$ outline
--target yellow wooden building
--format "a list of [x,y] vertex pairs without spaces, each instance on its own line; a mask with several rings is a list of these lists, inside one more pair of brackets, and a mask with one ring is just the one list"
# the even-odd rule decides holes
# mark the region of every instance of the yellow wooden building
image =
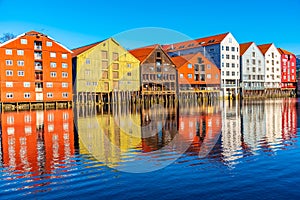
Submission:
[[73,74],[73,83],[75,99],[78,102],[108,102],[112,101],[112,98],[122,100],[126,100],[130,98],[134,95],[137,95],[140,89],[140,77],[139,60],[131,54],[116,41],[112,38],[110,38],[105,40],[71,50],[74,52],[72,56]]

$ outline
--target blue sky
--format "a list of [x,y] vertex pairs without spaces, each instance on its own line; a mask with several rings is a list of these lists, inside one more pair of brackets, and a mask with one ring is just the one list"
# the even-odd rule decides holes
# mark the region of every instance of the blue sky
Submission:
[[50,36],[70,48],[81,46],[113,36],[128,48],[157,43],[168,43],[193,38],[197,38],[231,31],[239,43],[253,41],[259,44],[273,42],[278,46],[300,55],[300,0],[277,1],[261,0],[241,1],[227,0],[204,1],[200,0],[182,1],[162,1],[157,0],[145,1],[96,1],[56,0],[48,1],[0,0],[0,34],[7,32],[18,34],[32,30],[40,31]]

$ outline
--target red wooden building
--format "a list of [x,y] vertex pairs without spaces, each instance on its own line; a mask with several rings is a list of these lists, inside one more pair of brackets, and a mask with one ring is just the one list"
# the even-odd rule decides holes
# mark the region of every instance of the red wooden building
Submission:
[[0,100],[3,103],[30,102],[57,102],[61,101],[66,102],[72,101],[72,70],[71,51],[62,45],[46,35],[35,31],[31,31],[18,36],[15,38],[0,44],[0,79],[1,81]]
[[297,81],[296,74],[296,56],[292,53],[285,50],[281,48],[278,48],[278,50],[281,55],[281,89],[286,90],[296,90]]

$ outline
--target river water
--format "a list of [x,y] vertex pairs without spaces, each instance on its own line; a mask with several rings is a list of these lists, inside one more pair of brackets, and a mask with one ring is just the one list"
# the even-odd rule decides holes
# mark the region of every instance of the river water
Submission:
[[118,105],[99,107],[90,106],[76,107],[71,110],[57,110],[10,112],[1,113],[0,188],[0,199],[7,199],[179,199],[187,198],[206,199],[300,199],[300,147],[299,136],[300,120],[296,117],[300,114],[299,99],[290,98],[286,99],[230,101],[213,102],[208,105],[196,105],[190,102],[176,106],[153,105],[145,106]]

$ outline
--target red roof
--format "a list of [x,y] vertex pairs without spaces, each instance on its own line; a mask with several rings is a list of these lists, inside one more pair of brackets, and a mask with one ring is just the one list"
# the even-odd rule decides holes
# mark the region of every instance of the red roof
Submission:
[[278,48],[279,53],[282,55],[282,54],[289,55],[294,55],[294,54],[288,51],[281,48]]
[[207,37],[195,39],[196,40],[191,40],[183,42],[166,45],[163,45],[164,50],[171,52],[180,50],[193,48],[201,46],[207,46],[221,43],[225,37],[230,33],[229,32],[225,33]]
[[254,42],[250,42],[246,43],[240,44],[240,55],[242,56],[253,43]]
[[264,56],[265,54],[272,45],[272,43],[268,44],[258,45],[258,47],[263,54]]
[[146,60],[151,53],[157,48],[161,46],[157,44],[153,45],[148,46],[135,49],[131,50],[128,51],[134,56],[142,63]]
[[[182,66],[192,58],[198,54],[198,53],[196,54],[189,54],[180,56],[172,57],[171,58],[176,67],[176,68],[180,68]],[[202,55],[201,52],[200,54]]]
[[75,57],[84,52],[103,42],[105,40],[98,42],[84,46],[76,48],[72,50],[73,52],[72,57]]

